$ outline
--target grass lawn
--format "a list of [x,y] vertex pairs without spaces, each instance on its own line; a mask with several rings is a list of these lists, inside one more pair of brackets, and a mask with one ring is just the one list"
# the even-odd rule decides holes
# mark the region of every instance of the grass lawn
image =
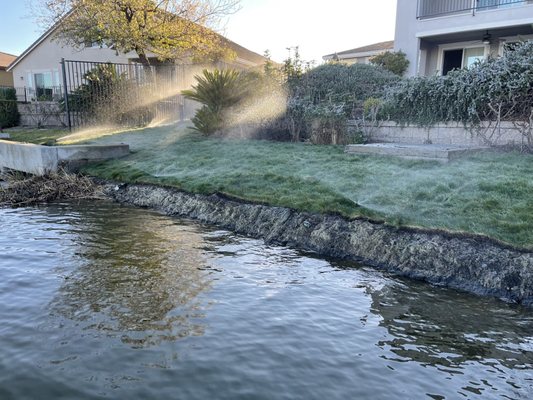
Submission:
[[88,166],[84,172],[104,178],[130,182],[163,184],[177,187],[189,192],[207,194],[219,192],[247,200],[321,213],[336,212],[349,217],[368,216],[396,225],[408,225],[484,234],[517,246],[533,249],[533,156],[517,154],[485,154],[447,164],[382,157],[345,155],[342,147],[272,142],[206,138],[176,126],[148,129],[99,138],[98,143],[129,143],[134,154],[125,158]]
[[20,128],[16,127],[18,128],[4,129],[4,131],[10,135],[10,140],[14,141],[37,144],[52,144],[56,140],[60,138],[69,134],[69,131],[66,129],[48,129],[26,128]]

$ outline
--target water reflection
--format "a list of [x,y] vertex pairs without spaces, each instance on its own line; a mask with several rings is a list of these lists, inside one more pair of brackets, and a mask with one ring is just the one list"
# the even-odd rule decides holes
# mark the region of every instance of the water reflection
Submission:
[[141,347],[157,344],[164,340],[173,341],[183,337],[203,335],[205,328],[202,321],[207,306],[197,296],[210,288],[211,279],[208,274],[202,271],[205,260],[201,249],[202,239],[193,227],[138,212],[128,215],[128,208],[120,210],[113,215],[94,214],[87,208],[81,218],[76,218],[75,235],[71,239],[75,257],[71,265],[65,265],[58,268],[65,271],[64,281],[50,305],[52,314],[83,323],[86,329],[96,329],[110,335],[121,335],[122,341],[135,347]]
[[[485,372],[497,379],[501,379],[515,391],[515,398],[522,398],[533,389],[533,377],[514,376],[512,371],[533,370],[533,317],[530,310],[502,303],[496,300],[467,295],[454,291],[410,282],[408,286],[400,283],[386,286],[378,291],[371,291],[372,303],[371,312],[381,316],[380,326],[385,327],[390,335],[386,340],[380,340],[377,344],[384,352],[381,357],[390,361],[402,363],[416,362],[425,367],[431,367],[450,375],[468,375],[470,367],[477,365],[482,366]],[[484,379],[469,378],[468,384],[462,387],[463,392],[480,395],[486,390],[495,390],[493,384]],[[424,290],[416,290],[417,285]]]
[[530,399],[533,388],[533,312],[488,299],[392,277],[370,268],[324,259],[283,247],[267,246],[262,242],[140,210],[104,203],[96,205],[71,204],[48,206],[40,210],[0,212],[0,226],[11,226],[12,232],[0,231],[0,274],[0,317],[2,358],[0,362],[0,399],[66,398],[175,398],[178,392],[183,398],[258,399],[285,398],[289,399],[494,398]]

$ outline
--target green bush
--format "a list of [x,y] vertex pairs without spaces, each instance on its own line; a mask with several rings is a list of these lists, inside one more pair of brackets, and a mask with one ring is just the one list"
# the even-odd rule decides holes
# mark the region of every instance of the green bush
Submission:
[[276,102],[274,98],[279,92],[280,84],[267,75],[256,72],[228,70],[217,70],[212,71],[204,70],[201,76],[196,76],[197,83],[192,89],[181,92],[185,97],[196,101],[202,104],[202,108],[198,110],[192,120],[195,129],[207,135],[218,133],[227,133],[231,129],[236,131],[241,130],[244,125],[249,124],[262,125],[265,119],[271,119],[274,114],[264,109],[270,105],[276,108]]
[[202,108],[198,110],[192,121],[196,130],[207,135],[223,130],[227,126],[225,116],[229,111],[233,107],[243,100],[248,90],[247,82],[243,74],[234,70],[219,70],[217,69],[213,71],[203,70],[202,76],[195,76],[197,83],[192,89],[183,91],[182,94],[187,98],[198,102],[202,104]]
[[375,56],[370,59],[370,63],[376,66],[381,67],[399,76],[403,76],[407,69],[410,63],[406,56],[406,54],[400,51],[398,52],[392,52],[388,51]]
[[466,69],[452,71],[445,76],[417,77],[400,81],[388,94],[384,110],[388,117],[400,123],[408,123],[428,127],[439,123],[458,122],[473,129],[489,143],[493,142],[502,122],[507,121],[513,124],[522,134],[525,148],[533,151],[533,42],[525,42],[515,46],[501,57],[486,60]]
[[85,73],[83,77],[86,82],[69,94],[69,111],[79,112],[93,123],[116,124],[126,126],[144,126],[152,121],[154,114],[151,108],[141,105],[147,89],[139,87],[137,83],[127,78],[125,74],[119,74],[113,64],[101,64]]
[[12,127],[18,125],[20,119],[20,115],[18,111],[17,103],[16,92],[14,88],[0,88],[0,128],[7,128]]
[[320,66],[305,73],[300,79],[291,81],[289,85],[289,97],[287,113],[288,125],[294,140],[309,139],[317,143],[341,143],[347,140],[347,135],[346,123],[348,119],[359,119],[363,117],[364,111],[364,101],[371,97],[376,98],[384,96],[386,88],[396,83],[400,78],[391,72],[374,66],[358,64],[350,65],[334,63]]

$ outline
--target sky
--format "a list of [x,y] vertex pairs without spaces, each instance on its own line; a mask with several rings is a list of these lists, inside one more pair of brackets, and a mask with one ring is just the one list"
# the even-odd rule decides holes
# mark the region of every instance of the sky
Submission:
[[[298,46],[303,60],[321,62],[323,55],[334,53],[378,42],[394,39],[396,0],[241,0],[241,9],[229,17],[221,31],[228,38],[249,49],[261,54],[268,49],[271,53],[274,60],[280,62],[288,57],[288,47]],[[16,55],[20,54],[36,40],[42,32],[31,15],[30,0],[0,0],[0,51]]]

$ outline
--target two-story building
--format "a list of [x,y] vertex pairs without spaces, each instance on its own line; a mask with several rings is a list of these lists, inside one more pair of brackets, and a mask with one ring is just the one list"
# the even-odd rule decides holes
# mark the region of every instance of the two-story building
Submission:
[[533,39],[533,0],[398,0],[395,42],[395,51],[404,51],[411,63],[406,75],[444,75],[453,69],[467,67],[478,60],[491,56],[501,55],[514,42]]

